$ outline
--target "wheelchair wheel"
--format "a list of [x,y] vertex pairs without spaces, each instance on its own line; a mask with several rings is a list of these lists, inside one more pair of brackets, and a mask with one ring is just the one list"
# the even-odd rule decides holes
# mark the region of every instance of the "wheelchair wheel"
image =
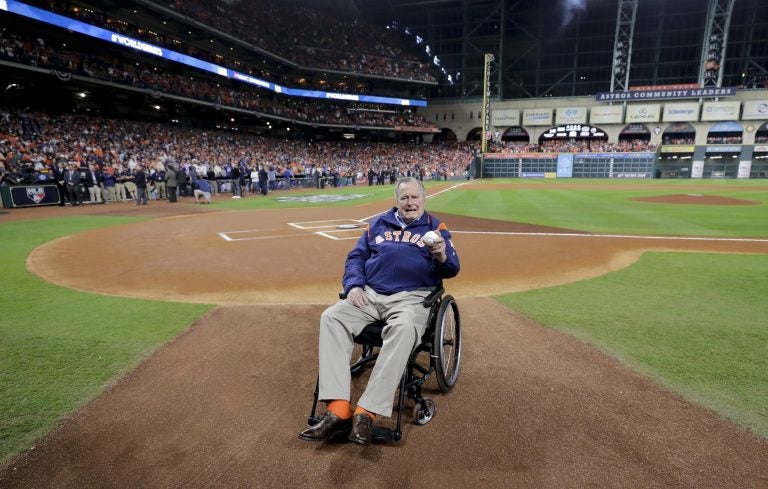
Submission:
[[449,392],[456,382],[459,374],[461,355],[461,336],[460,319],[458,306],[454,298],[449,295],[442,299],[435,321],[435,329],[432,355],[435,361],[436,380],[441,391]]
[[427,408],[422,407],[421,403],[416,403],[414,407],[412,412],[414,421],[417,425],[424,425],[431,421],[435,414],[436,406],[432,399],[424,399]]

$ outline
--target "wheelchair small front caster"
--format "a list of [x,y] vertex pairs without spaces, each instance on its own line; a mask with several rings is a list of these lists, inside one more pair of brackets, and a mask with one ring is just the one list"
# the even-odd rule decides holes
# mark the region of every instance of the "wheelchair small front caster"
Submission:
[[436,407],[434,402],[430,399],[424,399],[425,408],[422,404],[417,402],[414,407],[412,412],[414,421],[417,425],[424,425],[431,421],[434,416]]

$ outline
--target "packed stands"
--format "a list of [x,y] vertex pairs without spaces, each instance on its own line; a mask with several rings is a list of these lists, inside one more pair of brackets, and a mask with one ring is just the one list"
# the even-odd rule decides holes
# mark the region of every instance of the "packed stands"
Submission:
[[130,63],[107,50],[88,52],[56,46],[41,37],[30,37],[4,30],[0,34],[0,59],[36,67],[47,68],[69,74],[75,74],[152,91],[158,97],[163,94],[171,94],[225,106],[238,108],[306,123],[340,125],[350,127],[387,127],[405,130],[409,127],[432,128],[436,126],[408,110],[397,111],[374,104],[355,104],[289,97],[272,94],[241,83],[223,80],[219,83],[210,80],[203,74],[196,76],[180,74],[153,60]]
[[218,176],[225,176],[234,164],[250,171],[256,164],[274,168],[281,173],[287,168],[298,177],[320,172],[326,176],[338,175],[362,178],[370,172],[398,175],[422,175],[426,178],[462,177],[477,148],[470,143],[417,144],[368,142],[286,140],[229,131],[217,131],[177,127],[165,124],[110,119],[85,115],[53,114],[6,108],[0,110],[0,164],[17,180],[45,181],[50,176],[53,166],[61,162],[76,162],[81,168],[93,163],[108,172],[118,168],[132,168],[138,161],[149,167],[160,164],[171,165],[204,174],[211,170]]
[[[282,59],[305,68],[337,71],[359,75],[370,75],[408,80],[437,82],[429,64],[421,59],[414,47],[407,45],[402,34],[363,22],[356,18],[342,19],[309,7],[270,1],[237,1],[233,3],[181,1],[155,5],[161,9],[168,7],[180,14],[252,45],[259,53],[272,54],[273,59]],[[31,1],[29,3],[102,27],[213,62],[234,65],[235,61],[226,52],[214,53],[195,47],[176,38],[115,17],[99,13],[85,4]],[[256,72],[268,79],[283,83],[287,81],[278,74],[261,71],[258,66],[245,67],[250,74]],[[261,15],[251,15],[257,9]]]

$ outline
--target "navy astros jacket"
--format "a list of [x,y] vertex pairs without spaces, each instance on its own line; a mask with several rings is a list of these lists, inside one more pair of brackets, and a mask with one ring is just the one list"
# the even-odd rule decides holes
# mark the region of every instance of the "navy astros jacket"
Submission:
[[[347,257],[342,283],[344,292],[348,293],[352,288],[369,286],[378,293],[388,295],[403,291],[432,289],[444,279],[456,276],[460,269],[459,259],[450,239],[451,235],[446,226],[437,219],[426,212],[416,221],[402,228],[395,216],[398,208],[394,208],[374,218]],[[429,230],[439,232],[446,242],[447,261],[442,264],[435,259],[421,238]]]

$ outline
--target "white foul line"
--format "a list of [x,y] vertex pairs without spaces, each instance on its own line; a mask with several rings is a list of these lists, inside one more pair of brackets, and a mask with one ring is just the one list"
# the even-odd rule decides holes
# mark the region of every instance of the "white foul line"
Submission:
[[500,232],[478,231],[453,231],[452,229],[451,234],[471,234],[494,235],[533,236],[572,237],[597,238],[643,239],[658,240],[703,241],[751,242],[768,243],[768,239],[754,238],[734,238],[712,237],[667,236],[653,236],[631,235],[590,234],[573,233],[521,232]]
[[[454,190],[470,182],[463,182],[463,183],[456,185],[454,185],[448,188],[427,196],[426,198],[429,199],[442,193],[449,191]],[[378,213],[367,217],[361,218],[360,221],[365,221],[384,213]]]

